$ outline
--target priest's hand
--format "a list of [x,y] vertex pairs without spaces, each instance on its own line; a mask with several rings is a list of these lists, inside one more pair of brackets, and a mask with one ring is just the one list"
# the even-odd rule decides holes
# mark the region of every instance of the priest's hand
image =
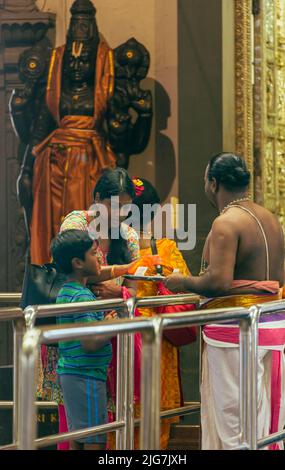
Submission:
[[185,292],[188,290],[185,286],[185,281],[187,277],[180,274],[174,274],[168,277],[163,281],[167,289],[174,293],[178,293]]
[[98,300],[116,299],[121,298],[122,294],[121,293],[121,286],[117,285],[114,281],[106,281],[96,285],[92,285],[92,290]]

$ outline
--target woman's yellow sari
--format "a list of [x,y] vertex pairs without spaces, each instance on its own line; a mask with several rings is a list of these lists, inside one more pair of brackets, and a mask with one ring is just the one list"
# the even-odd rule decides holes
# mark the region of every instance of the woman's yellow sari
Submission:
[[[164,338],[162,342],[161,369],[161,410],[163,411],[179,407],[181,406],[182,397],[179,368],[179,350]],[[186,264],[180,252],[177,247],[175,242],[167,239],[157,240],[157,246],[158,254],[162,259],[165,276],[171,275],[174,269],[179,270],[180,274],[187,276],[190,274]],[[148,297],[157,295],[157,286],[155,282],[138,281],[137,297]],[[179,420],[176,418],[163,420],[161,424],[161,449],[167,449],[170,432],[170,424]],[[155,309],[147,308],[149,309],[139,309],[142,316],[150,317],[157,314]],[[142,258],[146,255],[151,255],[151,247],[145,249],[141,248],[140,253]],[[135,431],[135,449],[139,449],[139,433]],[[156,275],[155,267],[148,268],[147,275]],[[140,408],[137,404],[135,407],[135,416],[138,417],[140,412]]]

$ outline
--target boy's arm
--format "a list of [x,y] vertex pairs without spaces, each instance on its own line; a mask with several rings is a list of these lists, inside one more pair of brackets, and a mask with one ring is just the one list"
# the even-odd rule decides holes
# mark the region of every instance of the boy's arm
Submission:
[[[103,335],[105,336],[96,337],[96,336],[83,340],[81,340],[81,344],[83,348],[87,352],[94,352],[102,348],[111,340],[114,335]],[[83,323],[94,323],[94,321],[102,321],[108,319],[113,319],[114,315],[109,314],[105,315],[101,312],[88,312],[79,315],[78,322]],[[78,295],[73,298],[73,302],[94,302],[94,297],[92,293],[86,289],[84,293]]]
[[[87,352],[95,352],[100,349],[104,347],[114,336],[105,335],[105,336],[97,338],[90,338],[81,342],[82,346],[85,350]],[[118,318],[117,315],[117,311],[113,311],[108,313],[105,316],[105,320],[113,320]]]
[[82,340],[81,342],[83,349],[87,352],[95,352],[101,349],[110,342],[110,341],[114,336],[115,335],[109,336],[105,336],[89,338],[85,340]]
[[[95,352],[101,349],[110,342],[110,340],[115,336],[113,333],[112,335],[94,336],[90,338],[83,340],[81,340],[81,344],[83,348],[86,352]],[[118,317],[113,315],[116,313],[114,312],[108,314],[103,318],[98,319],[98,321],[109,320],[111,320]],[[101,316],[102,314],[98,312]],[[94,319],[91,321],[94,322]]]
[[[105,335],[105,336],[98,338],[90,338],[81,342],[82,346],[86,351],[87,352],[94,352],[100,349],[106,345],[114,336]],[[118,318],[117,311],[113,311],[106,314],[104,319],[107,320],[113,320]]]

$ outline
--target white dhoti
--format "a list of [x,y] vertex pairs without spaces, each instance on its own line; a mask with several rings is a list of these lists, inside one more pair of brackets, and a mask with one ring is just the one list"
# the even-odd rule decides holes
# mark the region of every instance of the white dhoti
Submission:
[[[238,345],[226,347],[215,346],[205,343],[202,362],[201,409],[202,437],[202,450],[227,450],[232,449],[240,445],[239,398],[239,349]],[[271,398],[272,386],[272,349],[259,348],[258,353],[258,439],[268,436],[271,432],[272,422],[272,402]],[[274,367],[279,367],[281,382],[278,386],[277,397],[279,393],[280,405],[277,412],[278,416],[275,416],[275,426],[278,419],[276,431],[282,431],[285,425],[285,354],[279,349],[279,360],[278,365],[274,364]],[[283,449],[283,444],[279,442],[275,448]]]

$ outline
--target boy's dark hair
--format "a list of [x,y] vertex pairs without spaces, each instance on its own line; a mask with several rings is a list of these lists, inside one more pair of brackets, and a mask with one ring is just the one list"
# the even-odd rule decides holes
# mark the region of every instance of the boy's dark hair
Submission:
[[218,184],[224,186],[228,191],[245,190],[248,188],[250,181],[250,173],[247,168],[245,161],[240,157],[234,154],[230,153],[219,153],[211,158],[209,165],[208,180],[211,181],[215,178]]
[[51,251],[53,259],[57,266],[60,271],[66,274],[70,274],[73,270],[72,263],[72,259],[78,258],[84,261],[86,252],[91,248],[94,242],[90,237],[87,231],[75,230],[67,230],[57,235],[54,239],[51,244]]

